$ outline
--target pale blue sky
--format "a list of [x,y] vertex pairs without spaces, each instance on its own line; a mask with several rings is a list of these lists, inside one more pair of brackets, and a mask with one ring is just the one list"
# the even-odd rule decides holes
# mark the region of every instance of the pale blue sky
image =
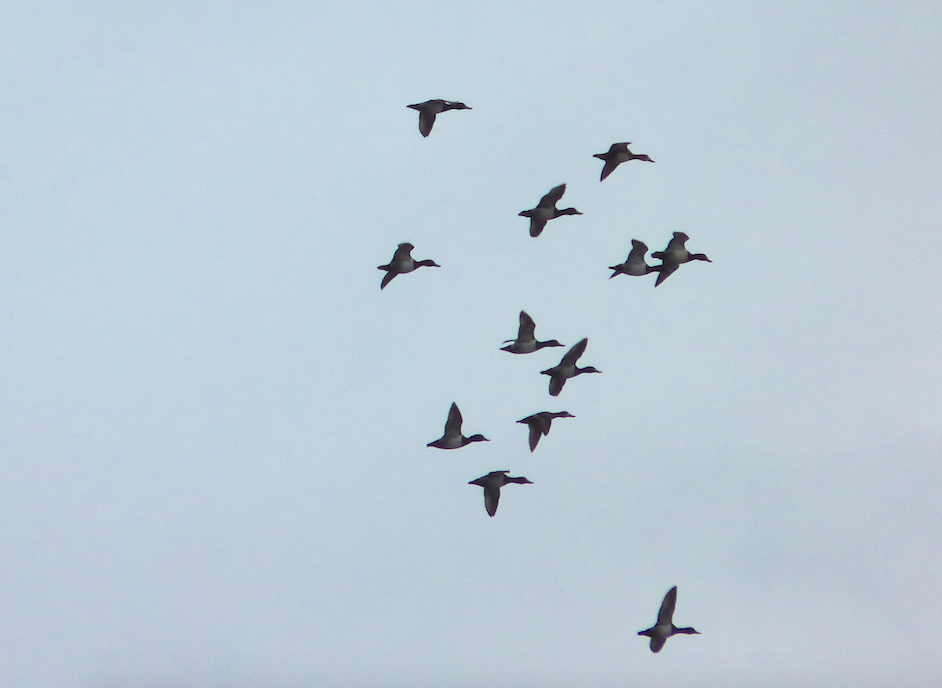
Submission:
[[[942,674],[942,269],[942,80],[942,9],[935,3],[625,3],[269,3],[7,3],[0,11],[0,684],[9,687],[382,686],[936,686]],[[515,357],[499,350],[523,308],[536,319],[538,335],[568,344],[590,338],[583,362],[604,372],[570,381],[556,400],[538,372],[559,362],[560,348]],[[606,278],[637,238],[661,250],[675,230],[714,261],[684,266],[655,292],[651,278]],[[641,637],[670,586],[680,587],[676,621],[703,633],[673,639],[655,656]],[[557,219],[535,240],[519,213],[563,181],[580,216]],[[453,401],[488,442],[448,452],[431,449]],[[399,277],[381,293],[379,270],[402,240],[443,267]],[[498,468],[535,482],[507,487],[494,520],[470,480]],[[409,104],[432,98],[460,99],[474,109],[444,113],[424,140]],[[539,410],[572,412],[531,455],[520,419]],[[658,162],[625,164],[600,185],[598,153],[619,140]]]

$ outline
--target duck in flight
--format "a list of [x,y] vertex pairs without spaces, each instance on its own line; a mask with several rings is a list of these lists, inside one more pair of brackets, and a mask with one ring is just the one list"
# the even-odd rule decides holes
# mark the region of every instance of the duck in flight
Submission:
[[449,110],[457,109],[461,110],[466,109],[473,109],[463,103],[455,101],[449,101],[441,99],[434,99],[419,103],[406,106],[419,112],[419,130],[423,137],[428,137],[434,124],[437,114]]
[[534,484],[525,477],[511,477],[506,474],[510,472],[506,470],[492,471],[486,475],[469,482],[469,484],[480,486],[484,489],[484,495],[485,507],[489,516],[492,517],[496,514],[500,497],[500,491],[503,486],[509,483],[528,484]]
[[540,235],[548,221],[564,215],[581,215],[583,214],[574,208],[557,209],[556,205],[565,193],[566,189],[565,183],[553,188],[543,197],[535,208],[520,212],[519,215],[530,218],[530,236],[535,237]]
[[513,340],[504,340],[507,346],[501,347],[501,350],[516,354],[524,354],[531,353],[545,347],[560,347],[565,346],[556,340],[538,341],[535,337],[535,324],[533,320],[525,311],[521,311],[519,317],[519,326],[517,338]]
[[657,653],[662,649],[667,639],[676,634],[698,634],[700,633],[691,627],[679,628],[674,625],[672,620],[676,604],[677,594],[677,587],[675,586],[668,591],[663,600],[659,611],[656,625],[648,629],[638,632],[638,635],[650,637],[650,648],[652,652]]
[[420,261],[415,261],[411,256],[411,252],[415,247],[409,243],[400,243],[391,261],[386,265],[378,266],[378,269],[383,270],[387,273],[384,277],[381,284],[381,289],[384,289],[397,275],[411,272],[422,266],[441,267],[432,260],[428,259]]
[[558,396],[566,382],[566,380],[584,373],[602,373],[594,367],[579,368],[576,363],[583,354],[586,348],[588,339],[584,338],[571,348],[563,357],[560,363],[554,367],[540,372],[550,376],[549,391],[551,396]]
[[642,276],[652,272],[660,272],[663,266],[651,266],[646,263],[645,258],[648,248],[642,241],[632,239],[632,248],[625,262],[608,268],[614,271],[610,279],[620,274],[624,274],[632,276]]
[[558,412],[550,412],[546,411],[537,413],[516,422],[529,426],[529,445],[531,453],[534,451],[541,437],[549,434],[551,427],[552,421],[557,418],[574,418],[575,416],[566,411]]
[[703,253],[692,254],[686,249],[685,244],[690,237],[682,232],[674,232],[673,237],[664,251],[653,252],[651,257],[662,260],[661,266],[655,266],[660,273],[655,283],[655,288],[659,285],[678,269],[680,265],[695,260],[713,262]]
[[434,441],[427,444],[428,447],[433,447],[443,449],[457,449],[473,442],[490,441],[481,434],[476,434],[466,438],[462,433],[461,428],[463,420],[460,411],[454,401],[450,408],[443,435],[440,439]]
[[600,182],[605,180],[621,163],[633,160],[640,160],[654,163],[655,161],[645,154],[634,154],[627,148],[632,142],[621,142],[612,144],[608,152],[597,154],[593,156],[605,161],[601,174]]

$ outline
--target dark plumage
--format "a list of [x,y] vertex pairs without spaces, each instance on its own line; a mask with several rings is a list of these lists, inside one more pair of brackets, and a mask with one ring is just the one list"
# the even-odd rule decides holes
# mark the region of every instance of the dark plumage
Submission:
[[469,437],[464,436],[461,429],[463,420],[460,411],[454,401],[450,408],[443,435],[440,439],[434,441],[427,444],[428,447],[433,447],[443,449],[454,449],[462,447],[474,442],[489,441],[482,434],[476,434]]
[[579,215],[583,214],[574,208],[557,209],[556,205],[565,193],[567,184],[562,184],[553,188],[543,197],[535,208],[529,210],[521,211],[518,215],[530,218],[530,236],[535,237],[540,235],[549,220],[565,215]]
[[655,288],[659,285],[678,269],[680,265],[694,260],[712,262],[706,255],[701,253],[693,254],[686,249],[685,244],[689,237],[684,232],[674,232],[673,237],[664,251],[653,252],[651,257],[662,260],[662,264],[656,267],[660,273],[655,283]]
[[440,99],[435,99],[424,102],[406,106],[419,111],[419,130],[423,137],[428,137],[434,124],[437,114],[448,110],[457,109],[473,109],[463,103],[455,101],[448,101]]
[[587,345],[587,337],[572,347],[563,357],[560,363],[555,367],[542,371],[541,374],[550,375],[549,392],[551,396],[558,396],[565,384],[566,380],[584,373],[599,373],[602,372],[593,367],[580,368],[575,364],[583,354]]
[[646,263],[645,258],[648,248],[643,242],[633,239],[631,243],[633,247],[625,262],[608,268],[614,271],[610,279],[620,274],[624,274],[634,276],[641,276],[653,272],[661,272],[662,266],[651,266]]
[[564,345],[555,340],[538,341],[535,337],[535,324],[533,320],[525,311],[521,311],[519,317],[519,325],[517,338],[514,340],[504,340],[507,346],[501,347],[501,350],[516,354],[524,354],[531,353],[545,347],[560,347]]
[[638,632],[638,635],[650,637],[650,648],[652,652],[657,653],[662,649],[667,639],[676,634],[698,634],[700,633],[691,627],[679,628],[674,625],[672,619],[676,605],[677,591],[676,585],[668,591],[663,600],[659,611],[656,625],[648,629]]
[[530,484],[533,482],[524,477],[511,477],[506,474],[510,471],[504,470],[500,471],[492,471],[486,475],[469,482],[469,484],[476,485],[483,487],[485,505],[488,515],[492,517],[496,514],[500,497],[500,491],[503,486],[509,483]]
[[557,412],[551,412],[546,411],[537,413],[516,422],[527,425],[529,429],[529,442],[530,452],[534,451],[541,437],[550,433],[552,421],[557,418],[573,418],[574,416],[567,411]]
[[601,173],[600,181],[602,181],[614,171],[621,163],[633,160],[640,160],[654,163],[655,161],[645,154],[634,154],[627,148],[632,142],[621,142],[612,144],[608,152],[597,154],[592,156],[606,161]]
[[415,261],[411,256],[411,252],[415,246],[409,243],[400,243],[392,259],[389,264],[378,266],[378,269],[383,270],[387,272],[381,283],[381,289],[384,289],[397,275],[411,272],[422,266],[441,267],[432,260],[428,259],[420,261]]

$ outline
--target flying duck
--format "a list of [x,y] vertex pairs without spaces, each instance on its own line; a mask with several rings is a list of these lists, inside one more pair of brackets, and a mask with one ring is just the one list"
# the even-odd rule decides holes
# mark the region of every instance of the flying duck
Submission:
[[620,274],[624,274],[632,276],[642,276],[651,272],[660,272],[663,266],[651,266],[646,263],[645,258],[648,248],[642,241],[632,239],[632,249],[624,263],[609,267],[613,272],[610,279]]
[[378,266],[378,269],[383,270],[387,273],[384,277],[381,284],[381,289],[384,289],[397,275],[411,272],[422,266],[441,267],[432,260],[428,259],[420,261],[415,261],[410,254],[414,247],[411,243],[400,243],[391,261],[386,265]]
[[442,449],[457,449],[473,442],[490,441],[481,434],[476,434],[466,438],[461,432],[462,418],[460,411],[454,401],[450,408],[443,435],[440,439],[434,441],[427,444],[428,447],[434,447]]
[[566,411],[558,412],[551,412],[546,411],[537,413],[517,421],[517,423],[526,424],[529,428],[529,442],[530,452],[534,451],[541,437],[549,434],[552,422],[555,418],[571,418],[576,417]]
[[651,162],[656,162],[645,154],[634,154],[627,148],[632,142],[621,142],[619,143],[613,143],[607,153],[594,154],[594,157],[601,159],[606,162],[601,173],[600,181],[604,181],[621,163],[633,160],[639,160]]
[[554,397],[559,395],[567,379],[586,373],[600,373],[600,371],[593,367],[580,368],[575,365],[586,349],[588,339],[584,338],[571,348],[563,357],[558,365],[552,368],[542,371],[541,374],[550,375],[549,394]]
[[545,347],[558,347],[565,346],[556,340],[538,341],[535,337],[535,324],[533,320],[525,311],[521,311],[519,317],[519,326],[517,338],[514,340],[505,340],[505,344],[510,342],[507,346],[501,347],[501,350],[516,354],[524,354],[531,353]]
[[485,507],[489,516],[492,517],[496,514],[500,497],[500,491],[503,486],[509,483],[528,484],[534,484],[525,477],[511,477],[506,474],[510,471],[504,470],[499,471],[492,471],[486,475],[469,482],[469,484],[476,485],[483,487],[484,495]]
[[565,193],[566,189],[565,183],[555,187],[542,197],[538,205],[534,209],[521,211],[518,215],[530,218],[530,236],[535,237],[540,235],[549,220],[565,215],[581,215],[583,214],[574,208],[557,209],[556,205]]
[[662,260],[662,265],[657,267],[660,273],[655,283],[655,288],[659,285],[678,269],[680,265],[695,260],[712,262],[704,253],[692,254],[684,247],[689,236],[682,232],[674,232],[673,237],[664,251],[653,252],[651,257]]
[[428,137],[434,124],[437,114],[448,110],[459,109],[473,109],[462,102],[433,99],[422,103],[412,104],[406,107],[419,111],[419,130],[423,137]]
[[675,586],[668,591],[663,600],[659,611],[656,625],[648,629],[638,632],[638,635],[650,637],[650,648],[652,652],[657,653],[662,649],[667,639],[676,634],[698,634],[700,633],[691,627],[679,628],[674,625],[672,619],[675,609],[677,594],[677,587]]

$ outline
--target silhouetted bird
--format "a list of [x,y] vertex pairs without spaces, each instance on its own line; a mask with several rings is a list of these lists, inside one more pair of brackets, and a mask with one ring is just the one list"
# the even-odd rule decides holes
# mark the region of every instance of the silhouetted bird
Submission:
[[400,243],[392,259],[389,264],[378,266],[378,269],[388,272],[384,277],[381,284],[381,289],[384,289],[397,275],[411,272],[422,266],[441,267],[432,260],[428,259],[420,261],[415,261],[411,256],[411,252],[415,246],[409,243]]
[[440,99],[435,99],[420,103],[406,106],[419,111],[419,129],[423,137],[428,137],[434,124],[437,114],[448,110],[457,109],[473,109],[463,103],[454,101],[448,101]]
[[557,412],[551,412],[546,411],[537,413],[517,421],[517,423],[526,424],[529,429],[529,442],[530,452],[534,451],[541,437],[549,434],[552,422],[555,418],[573,418],[574,416],[567,411]]
[[524,311],[521,311],[519,317],[519,326],[517,338],[514,340],[505,340],[505,343],[512,342],[506,346],[500,348],[501,350],[516,354],[524,354],[531,353],[539,349],[546,347],[558,347],[565,346],[556,340],[538,341],[535,337],[535,324],[531,317]]
[[668,591],[663,600],[659,611],[656,625],[648,629],[638,632],[638,635],[650,637],[650,650],[655,653],[660,651],[668,638],[676,634],[700,634],[694,628],[679,628],[674,625],[672,619],[676,605],[677,591],[676,585]]
[[496,513],[500,497],[500,488],[509,483],[530,484],[533,482],[524,477],[511,477],[507,475],[507,470],[501,471],[492,471],[486,475],[469,482],[469,484],[476,485],[483,487],[484,495],[485,507],[489,516],[493,517]]
[[457,405],[453,402],[450,408],[443,435],[440,439],[434,441],[427,444],[428,447],[434,447],[442,449],[454,449],[462,447],[473,442],[490,441],[481,434],[476,434],[466,438],[462,433],[461,429],[462,423],[462,417]]
[[594,154],[594,157],[601,159],[605,162],[601,174],[600,181],[602,181],[614,171],[621,163],[633,160],[639,160],[651,162],[656,162],[645,154],[634,154],[627,148],[632,142],[623,142],[619,143],[613,143],[607,153]]
[[624,274],[632,276],[642,276],[652,272],[661,272],[662,266],[651,266],[646,263],[645,258],[648,248],[643,242],[633,239],[631,243],[633,247],[625,262],[608,268],[614,271],[610,279],[620,274]]
[[560,363],[555,367],[542,371],[541,374],[550,375],[549,392],[551,396],[558,396],[565,384],[566,380],[584,373],[601,373],[595,367],[578,368],[575,364],[583,354],[587,345],[587,337],[572,347],[563,357]]
[[556,205],[565,193],[566,184],[562,184],[550,190],[533,209],[520,212],[519,215],[530,218],[530,236],[535,237],[540,235],[549,220],[565,215],[581,215],[582,213],[573,208],[557,209]]
[[664,251],[653,252],[651,257],[662,260],[662,266],[655,266],[660,272],[655,283],[655,288],[659,285],[678,269],[680,265],[695,260],[712,262],[704,253],[692,254],[685,248],[685,244],[689,237],[684,232],[674,232],[673,237]]

